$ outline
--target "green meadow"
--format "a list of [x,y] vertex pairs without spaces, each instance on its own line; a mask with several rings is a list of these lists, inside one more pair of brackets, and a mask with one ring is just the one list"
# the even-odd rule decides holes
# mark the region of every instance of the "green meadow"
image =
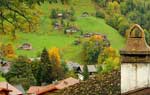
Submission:
[[[52,23],[52,19],[48,16],[50,16],[50,10],[53,8],[66,9],[72,7],[70,6],[74,6],[74,7],[76,11],[76,21],[72,23],[80,27],[79,28],[83,31],[83,33],[91,32],[95,32],[103,34],[105,34],[110,41],[110,42],[112,46],[113,47],[118,50],[123,47],[124,43],[124,38],[113,28],[106,24],[104,20],[93,16],[85,17],[81,17],[82,13],[86,11],[87,12],[89,12],[89,14],[95,13],[94,4],[91,3],[91,0],[74,0],[77,2],[72,3],[72,5],[68,6],[60,4],[61,3],[54,4],[50,4],[46,3],[41,6],[41,9],[43,13],[40,18],[40,24],[39,28],[36,32],[30,33],[17,32],[17,40],[13,41],[11,41],[9,36],[5,36],[1,38],[2,42],[7,43],[11,43],[14,45],[15,49],[17,55],[24,55],[30,57],[37,57],[41,52],[43,48],[45,48],[49,49],[53,47],[57,47],[60,48],[61,54],[64,60],[69,60],[73,61],[80,62],[80,57],[81,45],[76,46],[72,43],[76,40],[75,36],[80,36],[80,33],[78,33],[71,35],[66,35],[61,31],[54,30],[51,24]],[[26,43],[26,42],[32,44],[33,50],[27,51],[23,50],[19,50],[18,48],[21,44]]]

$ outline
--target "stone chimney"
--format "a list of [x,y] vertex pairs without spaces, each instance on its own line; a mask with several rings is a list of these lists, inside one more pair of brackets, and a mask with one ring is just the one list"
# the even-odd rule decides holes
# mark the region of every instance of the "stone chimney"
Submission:
[[[128,32],[128,36],[126,41],[127,41],[125,46],[121,51],[120,49],[121,61],[121,93],[124,95],[130,95],[132,94],[124,94],[125,93],[126,93],[137,90],[143,88],[149,88],[150,86],[150,48],[147,44],[145,39],[145,35],[143,29],[138,25],[136,24],[131,27],[131,28]],[[150,95],[150,93],[148,94],[142,94],[143,95]],[[139,95],[141,94],[138,94],[137,94],[136,95]],[[134,94],[131,95],[134,95]]]

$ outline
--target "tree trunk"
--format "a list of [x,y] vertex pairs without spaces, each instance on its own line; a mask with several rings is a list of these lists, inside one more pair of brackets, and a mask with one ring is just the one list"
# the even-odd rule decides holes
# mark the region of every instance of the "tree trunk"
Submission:
[[1,20],[1,25],[2,33],[6,34],[5,33],[4,26],[4,20],[2,16],[3,14],[3,12],[0,12]]

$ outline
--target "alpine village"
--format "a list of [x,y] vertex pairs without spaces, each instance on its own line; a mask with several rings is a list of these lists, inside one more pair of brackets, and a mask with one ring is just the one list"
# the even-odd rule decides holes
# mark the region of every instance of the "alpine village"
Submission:
[[150,95],[150,0],[0,0],[0,95]]

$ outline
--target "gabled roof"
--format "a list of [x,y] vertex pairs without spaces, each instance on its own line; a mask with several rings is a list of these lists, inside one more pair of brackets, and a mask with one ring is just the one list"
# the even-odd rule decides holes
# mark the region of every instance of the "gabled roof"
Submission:
[[6,82],[0,82],[0,87],[3,88],[11,90],[13,92],[10,92],[10,95],[22,95],[22,92],[20,91],[10,84]]
[[56,87],[53,85],[49,85],[45,86],[31,86],[27,92],[29,94],[35,94],[39,95],[44,93],[56,90]]
[[57,85],[56,86],[57,89],[64,89],[65,88],[73,85],[79,83],[79,80],[78,80],[74,78],[71,77],[60,81],[59,81]]
[[[97,71],[96,65],[87,65],[88,71],[90,73],[98,72]],[[83,71],[83,65],[80,66],[82,73]]]
[[81,66],[77,63],[73,62],[69,62],[68,61],[67,66],[69,69],[70,70],[75,70],[73,69]]
[[96,66],[94,65],[88,65],[87,68],[88,66],[88,71],[91,72],[97,72]]
[[57,82],[56,84],[52,84],[45,86],[31,86],[27,92],[29,94],[35,94],[40,95],[44,93],[51,92],[57,90],[63,89],[70,86],[75,84],[80,82],[78,81],[80,80],[75,79],[71,77],[66,79],[65,79]]

